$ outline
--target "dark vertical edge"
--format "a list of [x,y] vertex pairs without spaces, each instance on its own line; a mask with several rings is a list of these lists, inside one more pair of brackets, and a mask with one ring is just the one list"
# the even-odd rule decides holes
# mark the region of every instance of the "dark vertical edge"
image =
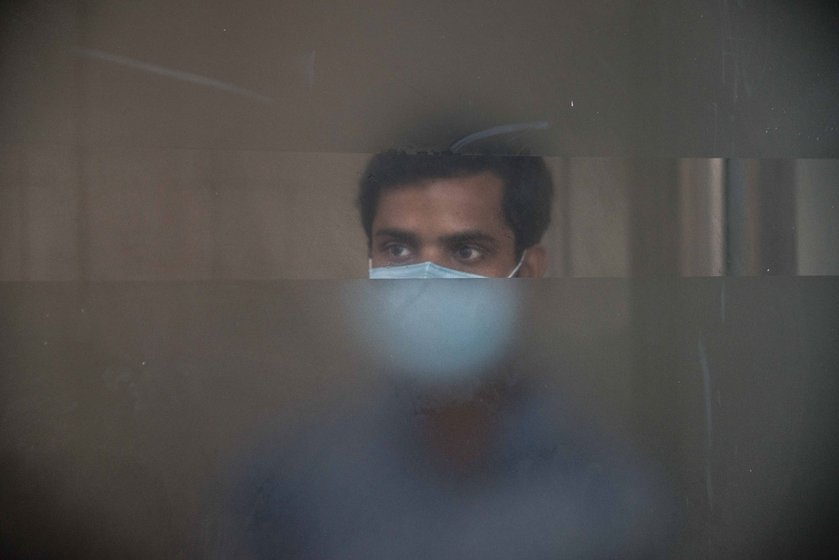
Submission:
[[743,159],[730,159],[727,163],[724,176],[725,190],[726,236],[726,268],[728,273],[733,276],[748,274],[746,254],[747,250],[746,233],[746,177]]
[[726,266],[728,273],[735,276],[750,275],[795,275],[797,271],[797,236],[795,188],[795,162],[791,160],[752,160],[732,159],[726,167],[725,182],[726,242]]
[[770,275],[795,275],[797,271],[797,243],[795,165],[794,160],[763,160],[760,165],[759,174],[760,197],[758,201],[760,207],[759,244],[761,248],[760,273]]
[[556,191],[557,205],[559,209],[558,214],[555,218],[559,220],[558,228],[561,255],[560,266],[557,276],[564,277],[573,277],[575,273],[573,269],[573,261],[571,237],[572,233],[572,212],[570,207],[571,163],[571,159],[566,157],[561,159],[561,170],[555,185]]
[[678,276],[680,263],[679,250],[680,229],[679,224],[678,161],[673,159],[645,159],[632,159],[630,163],[629,215],[630,225],[629,231],[630,273],[631,277],[660,276]]
[[724,277],[729,275],[731,271],[730,262],[730,249],[731,245],[730,234],[730,225],[731,223],[728,202],[729,198],[729,186],[728,177],[730,166],[730,158],[723,158],[722,161],[721,185],[723,201],[721,210],[722,230],[722,260],[720,273]]

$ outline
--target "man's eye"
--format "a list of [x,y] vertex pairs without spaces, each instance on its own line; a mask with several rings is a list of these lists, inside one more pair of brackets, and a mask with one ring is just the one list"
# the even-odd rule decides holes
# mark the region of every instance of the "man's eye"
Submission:
[[457,248],[455,253],[458,260],[465,262],[470,262],[478,260],[483,256],[483,252],[479,248],[472,246],[464,246]]
[[410,250],[407,246],[400,244],[390,244],[385,247],[385,251],[390,258],[397,259],[402,259],[406,258],[410,256]]

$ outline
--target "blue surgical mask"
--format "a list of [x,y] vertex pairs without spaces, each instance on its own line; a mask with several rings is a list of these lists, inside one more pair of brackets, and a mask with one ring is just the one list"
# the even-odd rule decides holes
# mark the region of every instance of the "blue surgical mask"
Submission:
[[[361,344],[374,359],[383,372],[412,381],[425,390],[451,392],[470,387],[498,371],[512,347],[520,318],[521,300],[515,284],[500,282],[424,282],[423,279],[482,279],[486,277],[454,270],[428,262],[417,264],[370,269],[370,279],[407,279],[403,282],[370,283],[365,289],[369,296],[353,303],[357,335]],[[509,276],[515,276],[521,265],[521,260]]]
[[[432,262],[426,262],[413,264],[383,267],[372,267],[372,262],[368,261],[369,279],[472,279],[489,278],[484,276],[456,270],[442,266]],[[524,251],[519,261],[507,278],[513,278],[522,266],[526,251]]]
[[377,370],[385,374],[411,381],[426,390],[449,392],[471,387],[503,369],[520,327],[522,303],[518,284],[499,281],[430,282],[410,279],[397,282],[371,282],[363,285],[363,293],[347,302],[354,324],[353,331],[362,349],[372,358]]

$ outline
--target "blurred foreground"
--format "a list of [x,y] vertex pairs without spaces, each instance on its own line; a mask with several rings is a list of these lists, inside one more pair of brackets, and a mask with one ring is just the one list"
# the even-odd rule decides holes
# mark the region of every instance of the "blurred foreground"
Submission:
[[[767,277],[648,280],[559,280],[484,284],[486,301],[516,301],[512,329],[501,329],[508,346],[503,355],[485,354],[500,364],[490,382],[516,388],[520,408],[494,411],[490,418],[526,429],[509,429],[501,452],[484,456],[432,492],[400,485],[428,475],[420,457],[395,470],[379,457],[412,445],[404,429],[424,420],[417,412],[466,398],[461,387],[431,392],[392,373],[400,345],[363,333],[362,321],[382,306],[382,291],[367,281],[199,283],[13,283],[0,286],[0,412],[0,481],[0,551],[4,557],[171,557],[224,556],[227,548],[248,539],[238,533],[236,503],[248,498],[238,490],[278,464],[306,470],[293,489],[309,513],[337,498],[319,480],[348,491],[342,498],[369,517],[350,521],[402,531],[398,542],[365,533],[363,546],[386,555],[398,545],[439,557],[445,542],[505,543],[509,551],[538,553],[548,543],[570,543],[561,532],[584,518],[578,553],[633,553],[636,533],[655,530],[661,553],[673,557],[784,557],[800,551],[827,556],[827,529],[836,512],[836,413],[833,406],[839,368],[839,284],[835,278]],[[524,448],[547,432],[551,448],[568,443],[565,461],[501,476],[533,451]],[[602,471],[601,505],[580,499],[583,489],[546,483],[554,465],[567,483],[596,463]],[[649,506],[647,524],[623,525],[614,498],[636,490]],[[432,521],[390,516],[400,500],[438,516]],[[272,516],[292,514],[268,493],[260,492]],[[448,296],[453,285],[439,280],[430,287],[432,299]],[[425,545],[418,536],[423,527],[431,529]]]

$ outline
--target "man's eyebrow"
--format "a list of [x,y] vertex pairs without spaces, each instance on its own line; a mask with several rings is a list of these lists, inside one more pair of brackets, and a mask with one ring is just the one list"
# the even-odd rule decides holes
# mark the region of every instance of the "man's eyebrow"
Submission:
[[488,244],[494,247],[498,244],[498,240],[493,236],[479,230],[469,230],[467,231],[461,232],[443,237],[442,239],[446,244],[453,245],[457,245],[469,243],[481,243]]
[[416,245],[419,239],[417,235],[409,231],[393,228],[385,228],[374,231],[374,237],[379,238],[383,237],[410,244]]
[[[468,230],[441,237],[440,240],[444,243],[451,246],[472,243],[482,243],[494,247],[498,245],[498,240],[493,236],[479,230]],[[409,231],[396,228],[382,228],[374,232],[373,236],[376,238],[384,238],[391,239],[405,243],[416,245],[419,241],[419,237],[414,233]]]

